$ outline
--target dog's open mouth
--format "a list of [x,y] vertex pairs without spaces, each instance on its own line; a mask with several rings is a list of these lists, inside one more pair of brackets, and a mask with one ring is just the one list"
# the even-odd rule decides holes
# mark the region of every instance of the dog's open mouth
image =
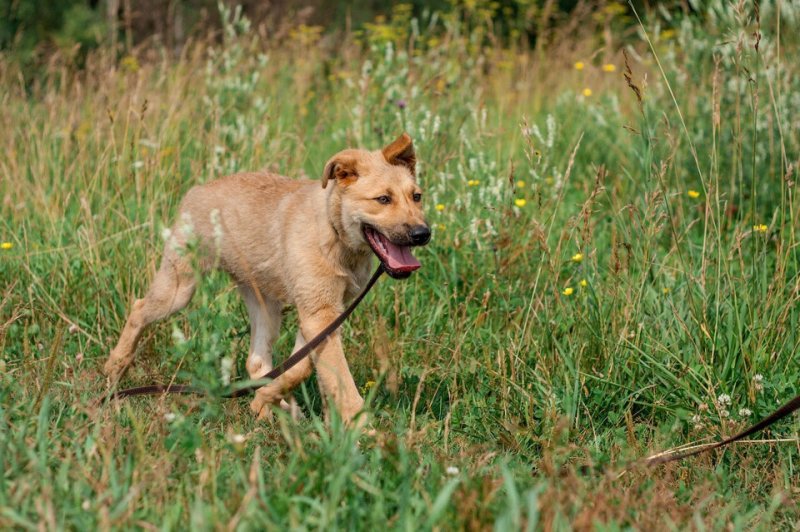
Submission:
[[410,250],[411,246],[403,246],[392,243],[390,240],[378,231],[369,226],[364,226],[363,230],[367,240],[374,252],[378,257],[389,275],[395,278],[406,278],[414,271],[421,267],[420,263]]

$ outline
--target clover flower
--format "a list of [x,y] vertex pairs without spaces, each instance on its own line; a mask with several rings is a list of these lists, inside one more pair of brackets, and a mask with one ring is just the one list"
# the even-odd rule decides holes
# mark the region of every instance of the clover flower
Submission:
[[752,415],[752,411],[746,408],[741,408],[738,413],[740,417],[746,418],[751,416]]
[[731,397],[727,394],[720,394],[717,399],[717,403],[721,406],[727,406],[731,405]]

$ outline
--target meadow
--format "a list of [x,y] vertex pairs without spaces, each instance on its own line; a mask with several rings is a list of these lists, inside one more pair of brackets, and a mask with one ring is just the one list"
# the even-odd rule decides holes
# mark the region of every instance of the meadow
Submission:
[[[122,54],[100,48],[77,67],[68,50],[53,54],[42,73],[32,78],[8,55],[0,56],[0,496],[0,529],[403,529],[790,529],[800,527],[800,424],[796,415],[744,444],[659,468],[621,471],[628,462],[660,450],[718,439],[760,419],[800,391],[797,174],[800,166],[800,9],[794,2],[709,0],[696,14],[640,13],[641,23],[620,3],[579,11],[557,25],[543,25],[535,44],[496,23],[489,3],[468,2],[460,8],[414,16],[407,6],[335,40],[319,27],[299,25],[268,32],[229,10],[222,36],[191,41],[177,53],[152,44]],[[289,176],[318,178],[329,155],[349,146],[379,148],[405,130],[414,138],[433,241],[416,253],[424,267],[405,282],[383,278],[343,329],[345,353],[368,402],[376,436],[359,436],[334,418],[326,425],[314,377],[296,394],[307,419],[257,422],[244,400],[168,396],[96,404],[106,387],[101,370],[134,298],[144,293],[161,257],[162,235],[189,187],[232,172],[265,168]],[[240,296],[222,273],[205,280],[185,312],[148,330],[123,386],[171,381],[194,384],[216,394],[245,373],[250,328]],[[289,356],[297,321],[288,311],[276,358]]]

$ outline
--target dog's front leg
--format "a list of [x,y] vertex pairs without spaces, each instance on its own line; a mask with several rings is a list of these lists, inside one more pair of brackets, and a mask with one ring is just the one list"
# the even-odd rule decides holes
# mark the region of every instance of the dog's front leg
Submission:
[[[350,424],[354,422],[357,414],[363,409],[364,401],[357,388],[344,355],[340,332],[337,330],[315,350],[312,359],[317,371],[318,381],[322,395],[332,402],[334,406],[345,421]],[[300,312],[300,323],[303,334],[306,338],[310,338],[317,334],[338,317],[339,313],[334,307],[311,313]],[[363,420],[356,424],[361,425]]]
[[[364,401],[360,395],[351,374],[343,352],[340,334],[336,331],[320,344],[311,356],[311,361],[307,358],[267,385],[256,392],[256,397],[251,404],[251,408],[262,418],[269,415],[268,405],[275,404],[281,400],[287,392],[301,383],[310,373],[312,359],[317,370],[319,386],[323,396],[331,400],[341,416],[346,422],[351,423],[363,407]],[[300,316],[302,335],[306,338],[313,338],[339,315],[334,308],[308,314],[301,311]]]

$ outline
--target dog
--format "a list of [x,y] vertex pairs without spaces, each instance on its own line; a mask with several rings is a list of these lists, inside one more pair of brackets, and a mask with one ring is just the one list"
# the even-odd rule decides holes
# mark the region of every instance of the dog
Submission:
[[[432,235],[422,209],[422,191],[416,180],[416,155],[411,137],[406,132],[381,150],[347,149],[328,159],[320,181],[293,179],[265,172],[234,174],[191,188],[180,204],[178,221],[170,229],[159,268],[145,297],[134,302],[118,341],[103,368],[111,384],[116,383],[134,359],[137,344],[146,326],[182,310],[192,298],[200,274],[216,268],[226,271],[236,283],[249,313],[251,336],[246,368],[251,379],[258,379],[272,370],[272,346],[278,335],[284,306],[296,306],[299,322],[295,351],[334,320],[369,279],[373,256],[377,256],[388,275],[403,279],[421,266],[410,248],[428,244]],[[270,416],[273,405],[288,409],[287,395],[316,369],[320,390],[347,423],[353,423],[364,404],[345,359],[340,332],[334,332],[312,354],[283,374],[257,390],[250,407],[260,419]]]

